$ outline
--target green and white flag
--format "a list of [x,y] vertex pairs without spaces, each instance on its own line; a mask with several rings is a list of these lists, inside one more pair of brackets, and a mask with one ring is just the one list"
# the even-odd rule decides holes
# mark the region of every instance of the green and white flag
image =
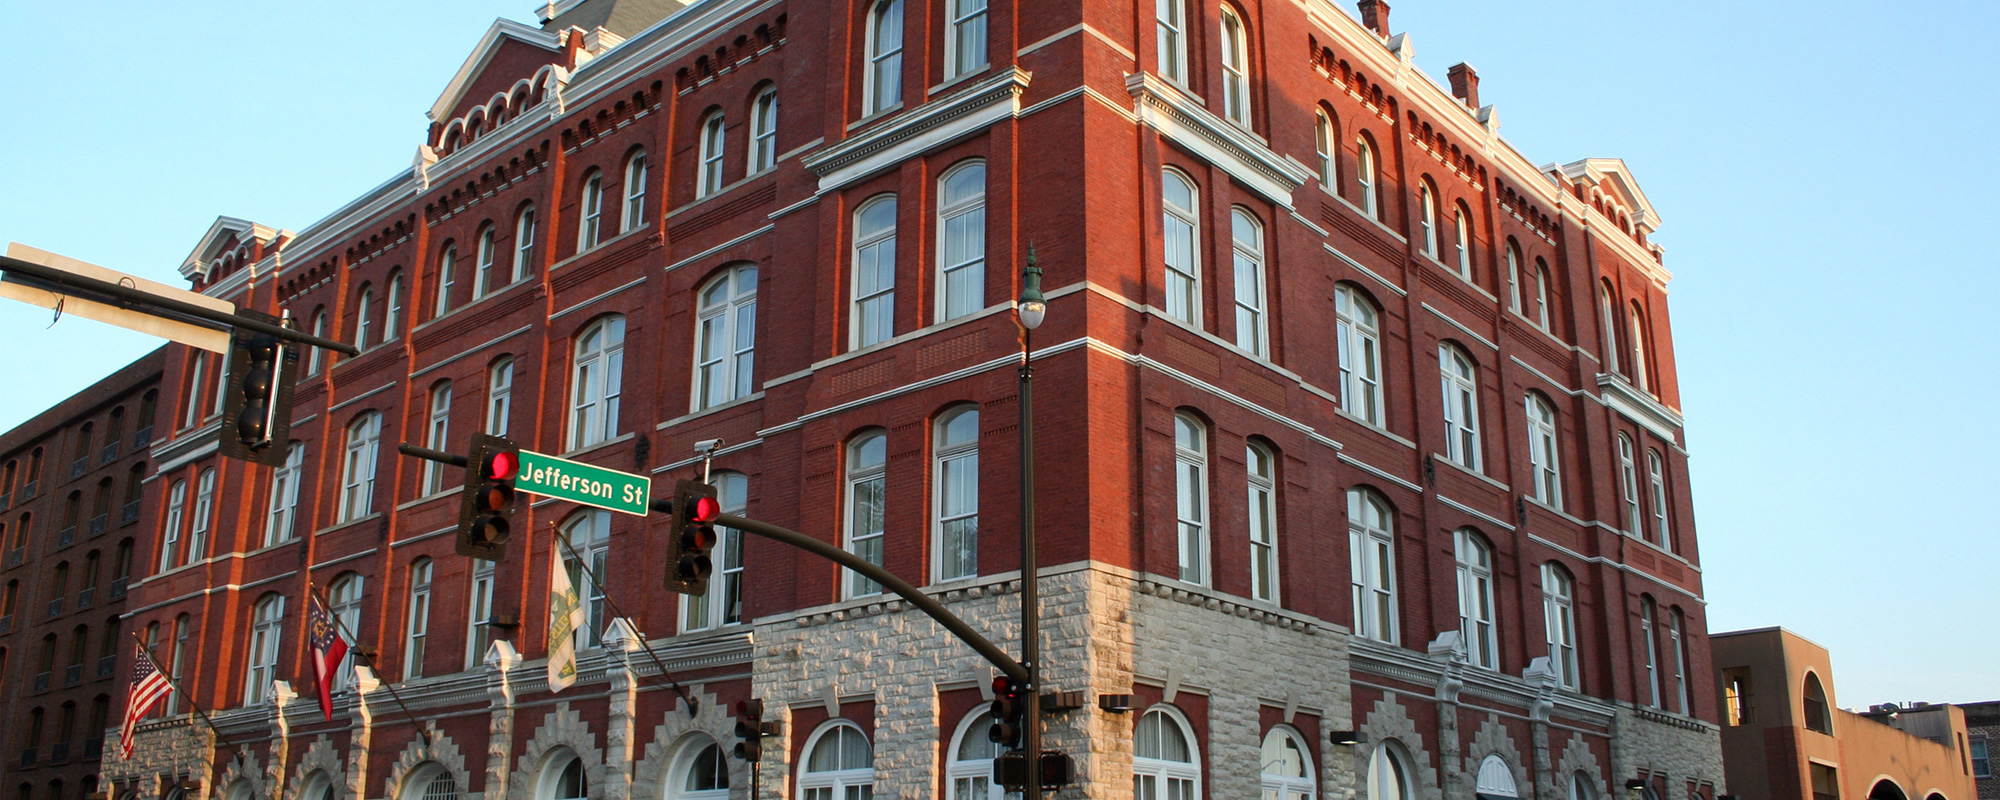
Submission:
[[586,618],[577,589],[573,584],[558,552],[552,550],[553,567],[550,585],[547,651],[548,655],[547,676],[549,689],[552,693],[561,691],[574,683],[577,677],[577,661],[574,632],[586,623]]

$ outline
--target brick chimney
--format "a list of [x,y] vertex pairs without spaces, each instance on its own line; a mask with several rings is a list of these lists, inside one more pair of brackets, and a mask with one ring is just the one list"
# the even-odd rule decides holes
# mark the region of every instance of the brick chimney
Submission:
[[1364,25],[1381,37],[1389,37],[1389,25],[1388,18],[1390,9],[1389,4],[1380,0],[1359,0],[1358,8]]
[[1480,107],[1478,92],[1479,80],[1475,70],[1469,63],[1462,62],[1448,68],[1448,77],[1452,94],[1469,108],[1476,110]]

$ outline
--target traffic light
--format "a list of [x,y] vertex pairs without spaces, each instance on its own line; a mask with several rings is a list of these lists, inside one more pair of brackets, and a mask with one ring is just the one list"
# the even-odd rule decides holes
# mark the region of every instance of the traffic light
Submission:
[[[218,438],[221,455],[268,466],[282,466],[286,458],[296,364],[296,355],[278,338],[267,333],[240,330],[233,332],[227,362],[227,382],[224,388],[224,413],[229,425]],[[279,318],[243,309],[241,315],[277,323]]]
[[713,566],[710,552],[717,542],[717,534],[713,524],[722,511],[714,487],[697,481],[679,480],[676,485],[672,506],[671,526],[667,559],[669,566],[665,579],[665,586],[668,590],[694,596],[704,596]]
[[994,677],[992,682],[994,697],[990,710],[993,721],[988,733],[989,740],[1010,750],[1020,748],[1024,729],[1026,709],[1026,685],[1015,681],[1004,675]]
[[510,440],[485,434],[474,434],[467,460],[459,517],[456,550],[459,554],[491,561],[503,560],[509,536],[515,496],[514,484],[519,468],[519,446]]
[[766,734],[763,720],[764,702],[756,698],[738,702],[736,706],[738,717],[735,728],[736,734],[741,740],[733,749],[734,754],[742,760],[754,763],[761,760],[762,739]]

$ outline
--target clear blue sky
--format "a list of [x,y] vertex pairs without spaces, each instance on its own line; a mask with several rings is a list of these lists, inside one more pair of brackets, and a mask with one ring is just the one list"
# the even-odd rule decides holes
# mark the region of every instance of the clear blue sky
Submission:
[[[2000,699],[2000,528],[1985,512],[2000,480],[2000,415],[1991,410],[2000,362],[1984,339],[2000,284],[1990,200],[2000,13],[1990,1],[1662,3],[1397,0],[1391,28],[1412,33],[1418,65],[1441,82],[1448,65],[1468,60],[1480,71],[1482,99],[1500,108],[1504,136],[1535,163],[1623,157],[1665,220],[1656,237],[1676,278],[1670,290],[1712,631],[1783,624],[1833,650],[1839,704]],[[10,120],[0,128],[0,236],[166,282],[218,214],[299,230],[408,165],[426,129],[423,113],[496,15],[530,22],[533,2],[356,0],[338,3],[0,3],[11,39],[0,94]],[[1,429],[15,425],[155,346],[148,338],[73,318],[48,331],[48,313],[10,302],[0,309]]]

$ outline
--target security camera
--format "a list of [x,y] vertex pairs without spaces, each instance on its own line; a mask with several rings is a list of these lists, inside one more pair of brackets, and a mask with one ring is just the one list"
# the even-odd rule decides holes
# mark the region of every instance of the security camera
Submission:
[[695,444],[695,449],[698,454],[705,456],[711,454],[723,445],[724,440],[720,438],[700,440]]

